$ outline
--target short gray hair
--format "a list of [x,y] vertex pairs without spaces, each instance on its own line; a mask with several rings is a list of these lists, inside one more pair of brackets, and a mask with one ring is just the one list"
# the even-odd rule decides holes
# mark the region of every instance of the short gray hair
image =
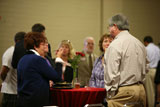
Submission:
[[121,30],[128,30],[129,32],[129,25],[127,17],[122,14],[118,14],[114,16],[109,19],[109,26],[113,26],[114,24],[117,25],[118,29]]
[[95,45],[95,41],[93,37],[86,37],[84,40],[84,45],[86,45],[87,40],[93,40],[93,41]]

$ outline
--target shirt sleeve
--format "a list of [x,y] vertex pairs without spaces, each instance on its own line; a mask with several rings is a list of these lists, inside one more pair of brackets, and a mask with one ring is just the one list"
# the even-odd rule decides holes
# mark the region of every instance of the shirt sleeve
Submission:
[[10,48],[6,50],[2,57],[2,65],[4,66],[8,66],[6,67],[11,68],[11,63],[13,52],[12,50],[14,49],[10,50],[12,49]]
[[[38,64],[37,64],[40,71],[39,71],[41,75],[42,75],[49,80],[53,80],[53,82],[56,82],[61,81],[62,70],[61,69],[57,69],[59,68],[62,68],[62,64],[59,63],[59,67],[57,68],[56,70],[48,65],[45,59],[41,58],[40,57],[38,62],[37,60]],[[55,71],[58,70],[60,71]]]
[[59,57],[58,56],[55,60],[56,64],[57,62],[61,63],[64,63],[64,61]]
[[121,59],[120,50],[115,49],[114,47],[110,46],[106,52],[104,56],[105,58],[105,62],[104,75],[105,87],[108,92],[111,92],[116,93],[114,92],[118,89],[118,85],[120,81],[120,75],[119,68]]

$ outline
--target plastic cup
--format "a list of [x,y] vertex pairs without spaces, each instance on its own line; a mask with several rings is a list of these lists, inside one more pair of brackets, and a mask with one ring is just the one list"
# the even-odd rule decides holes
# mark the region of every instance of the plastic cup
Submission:
[[75,84],[75,89],[79,89],[80,87],[80,83],[75,83],[74,86]]

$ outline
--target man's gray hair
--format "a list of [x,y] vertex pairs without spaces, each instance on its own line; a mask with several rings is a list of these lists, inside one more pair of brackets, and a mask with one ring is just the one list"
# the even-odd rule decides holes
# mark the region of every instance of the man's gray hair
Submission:
[[118,29],[121,30],[128,30],[129,32],[129,25],[127,17],[121,14],[118,14],[114,16],[109,19],[109,26],[113,26],[114,24],[117,25]]
[[93,41],[95,45],[95,41],[93,37],[86,37],[84,40],[84,45],[86,45],[88,39],[89,40],[93,40]]

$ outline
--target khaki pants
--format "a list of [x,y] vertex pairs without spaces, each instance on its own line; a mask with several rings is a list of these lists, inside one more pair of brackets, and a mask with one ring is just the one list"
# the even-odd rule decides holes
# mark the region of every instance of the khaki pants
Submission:
[[127,86],[119,87],[118,91],[116,95],[110,99],[107,99],[108,105],[108,107],[126,107],[125,105],[127,105],[127,107],[140,107],[139,105],[143,105],[143,107],[146,107],[146,99],[145,90],[143,84],[134,84],[136,85]]
[[154,81],[156,70],[157,69],[150,69],[148,73],[146,74],[145,79],[144,85],[145,87],[147,99],[147,103],[148,107],[154,107],[155,99],[155,86]]

